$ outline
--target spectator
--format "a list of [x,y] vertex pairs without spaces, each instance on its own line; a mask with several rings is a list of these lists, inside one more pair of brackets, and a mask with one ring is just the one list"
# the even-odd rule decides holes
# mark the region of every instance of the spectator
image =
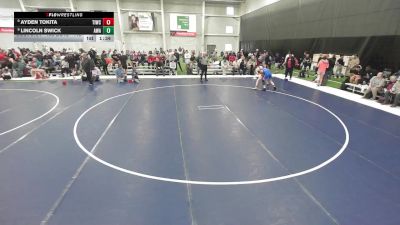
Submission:
[[187,66],[189,64],[191,59],[191,55],[188,50],[186,50],[184,55],[185,63]]
[[340,55],[340,57],[336,62],[335,64],[336,68],[335,72],[336,78],[343,77],[344,77],[343,71],[344,65],[345,64],[344,61],[343,55]]
[[248,61],[247,62],[247,66],[246,64],[247,70],[248,70],[250,75],[254,75],[254,71],[256,66],[256,59],[254,55],[251,55]]
[[[176,59],[175,60],[175,61],[177,65],[177,67],[178,65],[181,72],[182,70],[180,62],[180,55],[181,55],[175,48],[175,50],[174,54]],[[180,47],[181,51],[182,51],[182,50]]]
[[225,57],[221,62],[222,74],[225,75],[226,75],[228,70],[229,70],[229,63]]
[[101,55],[101,59],[100,63],[103,69],[105,75],[110,75],[108,69],[108,64],[106,59],[108,58],[106,51],[103,50]]
[[92,69],[93,71],[95,64],[94,66],[94,61],[91,59],[89,57],[87,53],[83,53],[82,55],[82,59],[81,66],[83,70],[86,74],[87,78],[89,82],[89,85],[93,85],[92,73]]
[[5,69],[4,67],[2,74],[1,73],[1,78],[3,78],[3,80],[10,80],[12,77],[11,73],[8,67],[6,67]]
[[350,77],[349,82],[353,84],[359,84],[362,79],[361,74],[362,67],[361,65],[358,65],[354,66],[350,71],[350,75],[351,73]]
[[115,69],[115,74],[118,82],[126,82],[127,80],[127,78],[126,71],[123,69],[122,64],[119,63],[117,69]]
[[125,73],[127,73],[127,67],[128,69],[127,64],[128,57],[126,53],[127,52],[121,51],[121,56],[120,54],[119,59],[123,69],[125,70]]
[[362,77],[364,82],[368,84],[371,79],[371,78],[377,75],[378,71],[374,69],[370,66],[369,65],[365,68],[365,72],[364,72]]
[[380,72],[376,76],[371,79],[369,86],[365,93],[363,98],[368,99],[370,99],[372,93],[372,98],[374,101],[377,97],[379,91],[380,92],[382,91],[384,86],[385,86],[385,79],[383,78],[383,74],[384,73]]
[[308,76],[308,71],[309,71],[311,67],[311,63],[312,61],[309,54],[306,52],[304,52],[304,54],[301,64],[301,71],[299,76],[303,78],[304,78],[306,73],[307,73],[307,78]]
[[247,70],[246,64],[247,64],[246,60],[244,56],[242,56],[237,62],[239,65],[239,75],[243,75],[246,74],[246,68]]
[[203,53],[203,55],[200,60],[201,68],[201,70],[200,81],[204,80],[203,79],[203,74],[205,77],[205,81],[208,81],[207,77],[208,61],[207,53]]
[[101,71],[96,65],[92,71],[92,79],[95,81],[99,81],[100,79]]
[[291,80],[292,78],[293,72],[295,65],[295,59],[293,54],[292,53],[291,55],[289,50],[289,54],[286,56],[284,64],[285,66],[285,80],[287,80],[287,76],[289,75],[289,79]]
[[394,102],[395,97],[396,93],[395,94],[392,90],[394,86],[395,85],[397,80],[396,76],[391,76],[389,81],[387,85],[386,84],[386,89],[384,93],[384,102],[383,100],[382,104],[386,105]]
[[360,65],[360,59],[359,61],[358,55],[354,54],[356,55],[354,55],[350,58],[347,66],[346,75],[351,76],[352,70],[354,68],[358,68],[356,67]]
[[328,60],[329,64],[329,66],[326,71],[325,76],[328,80],[333,74],[333,70],[336,62],[336,56],[333,54],[331,54]]
[[68,75],[69,71],[70,73],[69,68],[69,64],[66,60],[62,60],[61,63],[61,71],[62,77],[65,77],[64,73]]
[[397,81],[393,86],[391,90],[391,92],[395,95],[393,103],[391,106],[391,107],[395,107],[400,105],[400,76],[399,78],[398,76]]
[[158,76],[160,71],[161,71],[162,75],[165,76],[164,71],[164,62],[160,54],[157,54],[156,58],[155,56],[156,70],[156,76]]
[[17,75],[17,77],[23,77],[24,75],[24,73],[26,69],[26,62],[21,58],[20,57],[17,61],[16,69]]
[[327,59],[327,55],[323,55],[321,60],[319,62],[317,67],[318,67],[317,75],[318,74],[317,86],[321,86],[323,84],[325,77],[326,72],[329,67],[329,61]]

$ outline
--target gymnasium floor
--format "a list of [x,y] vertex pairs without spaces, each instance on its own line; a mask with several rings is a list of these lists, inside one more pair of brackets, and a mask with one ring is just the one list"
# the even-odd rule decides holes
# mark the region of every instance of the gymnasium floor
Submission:
[[58,81],[0,83],[0,122],[0,225],[223,225],[396,225],[400,224],[400,117],[296,84],[277,80],[278,93],[251,90],[255,82],[251,79],[210,79],[208,83],[200,84],[198,79],[143,79],[139,85],[117,84],[113,81],[105,81],[90,88],[78,81],[70,81],[65,87]]

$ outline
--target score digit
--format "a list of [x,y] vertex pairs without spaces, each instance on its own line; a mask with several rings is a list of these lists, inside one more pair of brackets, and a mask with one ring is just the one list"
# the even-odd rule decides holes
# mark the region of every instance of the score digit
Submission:
[[114,26],[114,18],[103,18],[103,26]]

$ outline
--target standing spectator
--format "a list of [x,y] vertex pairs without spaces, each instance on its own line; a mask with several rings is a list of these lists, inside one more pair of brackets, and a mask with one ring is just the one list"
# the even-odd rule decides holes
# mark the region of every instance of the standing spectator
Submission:
[[111,54],[111,58],[113,59],[113,65],[118,64],[119,58],[116,50],[114,50],[112,56]]
[[289,52],[288,56],[287,56],[284,64],[285,66],[285,80],[287,80],[287,77],[289,74],[290,78],[289,78],[291,81],[292,77],[295,64],[295,59],[293,55]]
[[318,72],[317,70],[318,77],[317,86],[321,86],[323,83],[325,78],[325,74],[327,70],[329,67],[329,62],[326,55],[323,55],[322,59],[319,61],[318,66]]
[[93,71],[95,64],[94,66],[94,61],[90,58],[88,57],[87,53],[83,53],[82,55],[82,59],[81,66],[84,72],[86,73],[87,79],[89,81],[89,85],[92,86],[93,84],[92,73],[92,69]]
[[340,55],[340,57],[335,64],[336,68],[335,74],[336,76],[336,78],[343,77],[344,77],[343,71],[344,65],[345,64],[344,61],[343,55]]
[[311,66],[311,61],[312,61],[309,54],[310,53],[304,52],[304,54],[301,64],[301,71],[299,76],[304,78],[306,73],[307,73],[307,78],[308,76],[308,71],[310,70]]
[[121,55],[119,57],[120,62],[122,67],[125,71],[126,74],[127,72],[127,63],[128,57],[126,53],[127,52],[121,51]]
[[182,70],[180,62],[180,55],[181,55],[175,48],[175,50],[174,54],[176,59],[175,60],[176,64],[177,62],[177,67],[178,65],[181,72]]
[[203,80],[203,74],[205,77],[205,81],[208,81],[207,76],[208,60],[208,58],[207,53],[203,53],[203,54],[200,60],[201,68],[200,82],[201,81]]
[[333,53],[332,56],[331,54],[328,60],[329,64],[329,66],[325,74],[325,76],[328,80],[333,74],[333,70],[336,62],[336,57]]
[[106,75],[110,75],[108,69],[108,64],[106,58],[107,60],[107,55],[106,51],[103,50],[101,56],[101,63],[103,70],[105,74]]
[[191,54],[190,54],[188,50],[186,50],[184,56],[186,66],[187,65],[190,63]]
[[372,98],[374,101],[377,97],[379,91],[380,92],[382,91],[384,86],[385,86],[385,79],[383,78],[383,74],[384,73],[380,72],[376,76],[371,79],[370,82],[369,86],[365,93],[363,98],[370,99],[372,93]]
[[90,49],[88,53],[88,54],[93,61],[96,66],[98,62],[97,61],[97,53],[95,48],[90,48]]

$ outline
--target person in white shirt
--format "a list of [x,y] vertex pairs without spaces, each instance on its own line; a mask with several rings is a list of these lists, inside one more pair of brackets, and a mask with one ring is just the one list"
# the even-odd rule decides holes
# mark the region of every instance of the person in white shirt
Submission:
[[190,63],[191,54],[190,54],[188,50],[186,50],[184,56],[186,66],[187,65]]

